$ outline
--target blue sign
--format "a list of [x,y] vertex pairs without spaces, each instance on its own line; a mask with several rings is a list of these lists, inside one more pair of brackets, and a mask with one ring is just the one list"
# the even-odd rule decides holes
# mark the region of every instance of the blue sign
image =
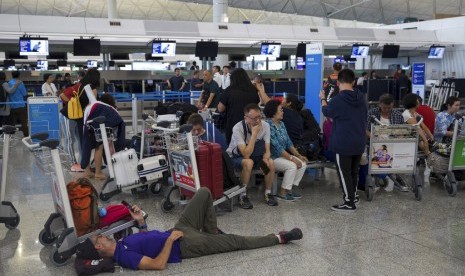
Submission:
[[49,139],[60,139],[59,132],[59,105],[57,97],[31,97],[27,99],[28,105],[28,111],[29,131],[30,135],[42,132],[49,132]]
[[426,64],[424,63],[414,63],[412,67],[412,93],[414,93],[418,95],[424,100],[425,92],[425,82],[426,68]]
[[323,45],[320,43],[316,43],[314,44],[307,44],[306,67],[306,82],[305,103],[305,107],[310,110],[311,110],[317,122],[320,122],[321,104],[319,98],[319,94],[322,89],[323,71]]
[[415,63],[413,64],[412,83],[414,85],[425,85],[425,79],[426,67],[425,63]]

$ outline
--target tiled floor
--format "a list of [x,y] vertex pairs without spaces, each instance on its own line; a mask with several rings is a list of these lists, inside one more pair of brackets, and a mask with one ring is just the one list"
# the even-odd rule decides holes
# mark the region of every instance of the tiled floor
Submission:
[[[258,250],[237,252],[185,260],[180,264],[170,264],[164,272],[135,272],[124,269],[124,273],[130,275],[347,275],[465,275],[465,185],[459,185],[458,195],[454,198],[449,197],[439,183],[426,184],[423,201],[416,201],[412,193],[378,191],[373,202],[368,202],[362,197],[361,205],[354,215],[342,215],[331,212],[330,205],[340,202],[341,194],[334,171],[326,170],[325,175],[318,181],[307,175],[302,182],[304,198],[294,203],[280,203],[279,207],[269,207],[260,202],[263,191],[255,187],[251,192],[255,208],[251,210],[236,209],[231,213],[223,213],[218,216],[219,225],[224,232],[248,235],[262,235],[297,226],[303,230],[304,239],[289,245],[277,246]],[[48,258],[50,248],[44,248],[38,241],[38,234],[53,208],[50,190],[50,176],[46,176],[38,167],[35,160],[22,144],[17,142],[10,155],[8,175],[7,200],[12,200],[21,215],[21,222],[17,230],[9,231],[0,224],[0,275],[76,275],[72,264],[58,268],[53,266]],[[117,202],[123,198],[140,205],[149,213],[148,228],[168,229],[174,225],[181,207],[168,214],[162,213],[159,206],[162,197],[149,194],[135,196],[125,194],[114,197],[112,201]]]

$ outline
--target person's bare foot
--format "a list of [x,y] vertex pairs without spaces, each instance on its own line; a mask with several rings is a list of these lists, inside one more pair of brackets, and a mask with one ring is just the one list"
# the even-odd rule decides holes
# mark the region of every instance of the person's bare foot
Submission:
[[95,173],[95,179],[106,180],[107,178],[107,176],[103,173],[99,172],[101,173]]

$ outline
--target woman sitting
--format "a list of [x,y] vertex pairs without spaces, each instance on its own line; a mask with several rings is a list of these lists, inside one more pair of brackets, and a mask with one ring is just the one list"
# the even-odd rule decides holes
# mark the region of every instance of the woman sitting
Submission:
[[445,104],[441,108],[440,113],[437,114],[434,132],[434,138],[436,142],[450,144],[452,140],[453,132],[453,127],[454,129],[453,123],[456,117],[457,113],[460,109],[460,98],[452,96],[447,99]]
[[301,194],[299,190],[298,186],[306,170],[306,162],[308,162],[307,158],[301,155],[300,154],[293,145],[287,133],[284,123],[282,122],[283,114],[283,109],[281,103],[276,100],[270,100],[265,106],[263,111],[270,126],[271,156],[274,162],[276,171],[284,172],[284,176],[281,188],[278,194],[278,199],[289,201],[293,201],[296,199],[301,198]]
[[[419,107],[419,103],[416,94],[410,94],[406,95],[403,100],[403,105],[405,110],[402,114],[404,121],[408,124],[414,125],[418,124],[418,119],[422,117],[417,112],[417,108]],[[419,135],[421,139],[419,142],[419,147],[426,155],[430,154],[429,146],[429,142],[434,142],[434,137],[433,135],[426,125],[423,122],[420,124]]]
[[307,109],[303,109],[303,104],[295,94],[287,94],[285,98],[283,98],[282,104],[284,112],[282,123],[284,123],[288,134],[293,144],[301,154],[311,161],[314,161],[320,159],[321,150],[322,146],[320,140],[320,134],[321,130],[311,111]]

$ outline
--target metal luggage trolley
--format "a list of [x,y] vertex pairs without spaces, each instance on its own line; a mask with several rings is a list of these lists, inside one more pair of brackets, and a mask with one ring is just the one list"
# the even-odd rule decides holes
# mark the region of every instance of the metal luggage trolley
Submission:
[[[121,220],[108,226],[78,237],[74,229],[74,222],[69,198],[67,195],[67,189],[62,165],[58,148],[59,140],[44,140],[39,143],[33,144],[28,144],[28,139],[22,141],[30,148],[49,148],[53,167],[51,189],[55,212],[50,215],[39,234],[39,240],[42,245],[46,246],[51,245],[55,245],[53,249],[50,253],[50,259],[53,264],[57,266],[62,266],[68,263],[75,252],[79,244],[84,241],[90,236],[99,234],[107,236],[117,233],[121,233],[124,237],[132,233],[132,227],[137,227],[137,222],[133,220]],[[38,138],[33,135],[32,139]],[[45,138],[43,134],[40,138]]]
[[443,181],[445,189],[450,196],[455,196],[457,192],[457,181],[454,174],[453,170],[465,170],[465,122],[461,122],[461,120],[456,120],[454,126],[454,131],[453,138],[451,146],[451,152],[449,160],[448,170],[445,175],[441,174],[437,174],[439,178]]
[[[107,160],[111,160],[107,164],[109,175],[105,182],[99,195],[100,200],[107,201],[113,196],[125,190],[130,190],[132,194],[137,194],[137,188],[142,187],[145,191],[149,189],[156,195],[160,192],[161,185],[156,181],[152,181],[152,183],[147,183],[139,179],[132,185],[121,187],[115,183],[114,159],[112,157],[115,151],[113,142],[117,140],[117,128],[107,127],[105,125],[105,116],[101,116],[87,121],[86,123],[93,131],[97,142],[102,142],[104,149],[104,153]],[[167,166],[165,166],[164,170],[168,170]],[[95,127],[94,124],[98,124],[98,127]],[[137,156],[133,157],[137,159]]]
[[14,229],[18,226],[20,221],[20,217],[16,209],[13,204],[9,201],[5,201],[5,197],[7,181],[7,171],[9,160],[9,151],[10,143],[12,135],[16,132],[16,127],[12,126],[4,125],[0,130],[3,134],[3,145],[1,160],[1,171],[0,204],[0,223],[4,223],[6,228],[10,229],[10,230]]
[[[379,121],[375,119],[378,125],[372,124],[369,154],[369,170],[368,175],[391,174],[403,174],[412,176],[412,180],[410,187],[419,202],[422,198],[422,182],[419,174],[417,165],[418,133],[418,125],[382,125]],[[373,200],[375,184],[372,177],[367,177],[367,183],[365,192],[368,202]]]
[[[176,203],[183,204],[187,204],[186,200],[173,201],[171,198],[172,193],[180,189],[195,193],[201,187],[199,177],[195,152],[198,148],[198,144],[199,142],[197,137],[192,136],[191,131],[192,126],[188,125],[180,127],[179,131],[164,129],[165,130],[163,142],[163,146],[167,151],[170,167],[173,185],[165,197],[161,202],[161,208],[163,212],[170,212],[176,205]],[[232,208],[232,203],[231,199],[236,196],[245,191],[245,187],[236,186],[224,192],[224,196],[214,201],[213,204],[214,206],[230,200]],[[154,129],[158,129],[155,125]]]

